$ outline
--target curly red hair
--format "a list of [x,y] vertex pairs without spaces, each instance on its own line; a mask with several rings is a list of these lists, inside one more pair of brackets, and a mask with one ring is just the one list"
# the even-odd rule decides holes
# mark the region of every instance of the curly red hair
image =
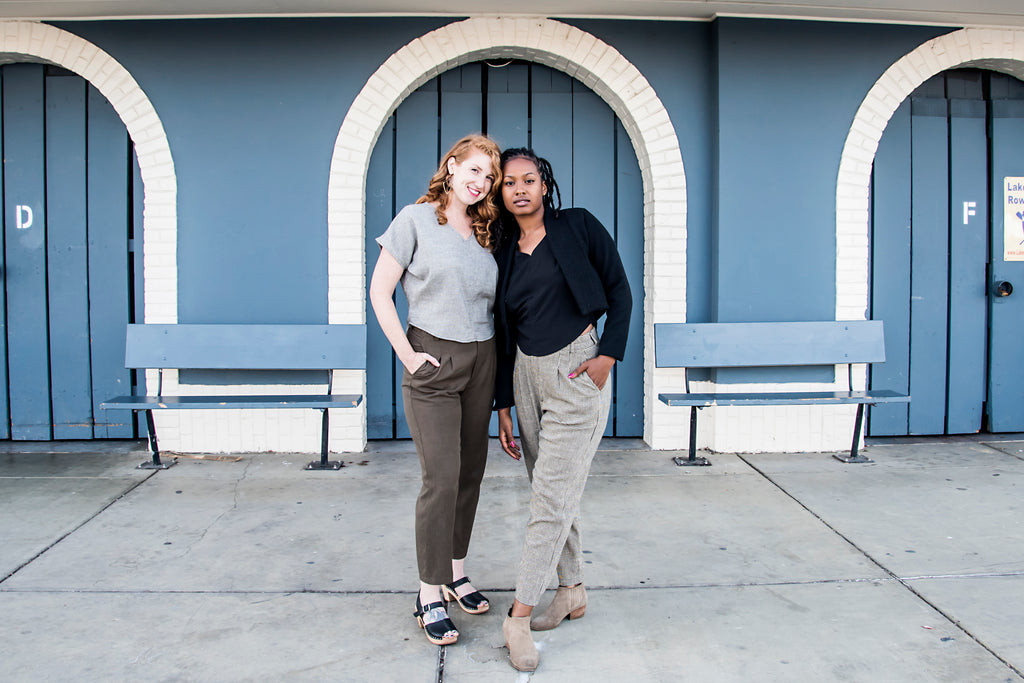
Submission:
[[479,244],[485,248],[492,249],[495,242],[495,222],[499,215],[499,210],[496,199],[501,186],[501,153],[497,144],[487,136],[480,134],[470,134],[455,143],[443,157],[437,171],[430,179],[427,191],[416,203],[436,203],[436,214],[439,224],[447,224],[445,212],[450,202],[451,189],[448,185],[448,160],[453,158],[457,163],[461,163],[475,151],[481,151],[491,159],[491,172],[494,178],[491,188],[483,199],[467,208],[474,234]]

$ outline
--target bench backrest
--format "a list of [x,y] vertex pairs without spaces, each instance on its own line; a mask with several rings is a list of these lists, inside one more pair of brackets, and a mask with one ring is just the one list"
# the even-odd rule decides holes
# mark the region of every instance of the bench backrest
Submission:
[[802,366],[884,362],[883,321],[861,321],[824,321],[768,323],[719,323],[681,324],[665,323],[655,324],[655,354],[657,367],[716,368],[743,367]]
[[366,359],[365,325],[353,324],[316,325],[267,324],[129,324],[126,335],[126,368],[317,370],[322,369],[365,369]]

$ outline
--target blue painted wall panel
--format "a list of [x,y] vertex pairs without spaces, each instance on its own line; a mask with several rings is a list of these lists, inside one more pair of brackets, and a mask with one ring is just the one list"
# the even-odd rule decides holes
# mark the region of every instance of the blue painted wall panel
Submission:
[[529,103],[527,95],[529,88],[529,65],[514,63],[504,67],[489,67],[487,73],[487,133],[503,148],[520,147],[528,145],[529,119]]
[[[367,437],[373,439],[382,438],[389,439],[394,437],[394,407],[396,384],[394,377],[395,369],[391,347],[377,321],[368,297],[366,301],[367,367],[367,382],[365,399],[367,415]],[[376,239],[386,228],[394,216],[393,187],[394,115],[385,125],[378,139],[369,163],[366,186],[366,268],[368,285],[380,252]]]
[[[144,190],[139,163],[133,146],[131,157],[132,162],[131,217],[131,252],[129,256],[134,279],[129,295],[133,303],[131,321],[141,323],[145,321],[144,278],[143,230],[144,220]],[[144,415],[136,413],[134,418],[136,434],[139,438],[148,438],[149,433]],[[144,385],[144,372],[132,370],[130,372],[134,395],[142,393],[139,389],[140,385]]]
[[[10,420],[8,396],[8,383],[7,362],[0,362],[0,439],[10,439]],[[0,315],[0,359],[6,359],[8,349],[6,315]],[[6,311],[6,283],[5,279],[0,281],[5,285],[0,288],[0,310]],[[3,128],[3,99],[2,72],[0,72],[0,132]],[[5,248],[0,248],[0,270],[6,278],[7,269]],[[0,237],[6,234],[6,206],[0,212]],[[0,134],[0,159],[3,159],[3,136]],[[0,193],[3,189],[3,173],[0,173]]]
[[[911,204],[911,129],[910,102],[904,102],[895,112],[884,133],[876,154],[873,171],[872,208],[872,248],[871,319],[884,322],[886,361],[871,367],[871,387],[875,389],[889,389],[903,393],[909,392],[910,354],[910,304]],[[906,435],[908,431],[908,404],[890,404],[870,407],[870,434],[874,436],[889,435]]]
[[131,278],[127,252],[129,213],[127,199],[129,193],[130,149],[124,125],[105,98],[90,85],[87,98],[88,119],[87,124],[88,240],[91,356],[94,427],[95,438],[129,438],[133,436],[133,417],[131,411],[99,410],[99,404],[113,396],[123,395],[131,391],[130,372],[124,368],[125,331],[129,318],[128,284]]
[[892,63],[920,42],[944,31],[933,29],[761,20],[720,19],[714,23],[717,33],[718,148],[716,201],[718,214],[715,312],[718,321],[831,319],[835,310],[835,185],[841,152],[855,112],[873,82]]
[[[1007,281],[1014,285],[1014,293],[1006,297],[990,296],[990,366],[988,410],[989,428],[997,432],[1024,431],[1024,365],[1021,361],[1021,341],[1024,337],[1024,262],[1003,260],[1003,226],[1004,212],[993,210],[992,223],[992,254],[991,285],[1001,281]],[[992,102],[992,195],[993,207],[1004,206],[1004,177],[1024,177],[1024,161],[1020,152],[1024,147],[1024,99]]]
[[46,138],[47,234],[50,342],[51,394],[53,417],[53,438],[58,439],[91,439],[93,435],[90,359],[88,266],[86,211],[87,201],[86,168],[86,82],[75,77],[46,78]]
[[11,438],[18,440],[47,440],[51,438],[50,381],[47,345],[48,331],[46,288],[46,231],[44,148],[44,88],[43,69],[40,65],[16,64],[6,67],[3,76],[5,260],[5,278],[7,293],[7,333]]
[[625,358],[616,364],[615,425],[617,435],[643,435],[643,384],[636,379],[643,377],[644,351],[643,307],[644,301],[643,275],[644,243],[642,236],[644,230],[642,209],[643,191],[639,166],[631,143],[621,123],[616,123],[616,217],[615,232],[619,253],[629,278],[632,297],[632,310]]
[[945,428],[948,304],[948,204],[948,128],[945,99],[915,99],[911,101],[912,121],[912,197],[911,324],[911,346],[910,391],[913,398],[909,410],[909,430],[911,434],[942,434]]
[[573,137],[570,133],[572,124],[573,92],[573,80],[562,72],[552,69],[534,69],[531,81],[531,146],[537,154],[550,162],[561,192],[563,206],[572,206]]
[[988,209],[986,200],[988,180],[988,164],[986,108],[984,100],[950,100],[949,181],[949,309],[947,434],[975,433],[981,429],[983,405],[986,398],[987,348],[987,317],[986,266],[988,258]]
[[438,157],[449,150],[452,145],[467,134],[482,132],[482,114],[483,104],[481,90],[481,66],[477,64],[468,64],[444,73],[439,77],[440,85],[440,141]]
[[[571,177],[572,206],[586,208],[600,221],[613,237],[616,223],[615,190],[616,171],[615,164],[616,143],[614,114],[597,95],[577,82],[573,82],[572,138],[573,142],[573,165]],[[611,437],[614,433],[614,423],[617,403],[615,389],[617,375],[614,371],[609,379],[613,386],[612,406],[604,434]],[[598,322],[598,333],[603,334],[605,317]],[[568,186],[563,172],[561,188]]]

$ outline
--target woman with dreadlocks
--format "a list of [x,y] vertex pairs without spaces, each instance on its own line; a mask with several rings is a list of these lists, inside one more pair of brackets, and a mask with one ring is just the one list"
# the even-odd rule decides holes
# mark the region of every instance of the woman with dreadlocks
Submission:
[[[615,243],[601,223],[584,208],[561,209],[561,198],[550,164],[527,148],[514,148],[502,153],[502,202],[500,243],[495,253],[499,274],[494,308],[498,358],[495,401],[499,414],[499,437],[503,450],[517,461],[523,456],[532,489],[529,520],[517,579],[515,600],[502,626],[513,667],[527,672],[537,668],[539,658],[530,631],[552,629],[565,619],[583,617],[588,600],[582,582],[582,554],[579,532],[580,502],[587,476],[607,421],[611,398],[609,375],[616,360],[623,359],[631,310],[631,293]],[[549,606],[539,615],[532,614],[557,567],[558,588]],[[516,405],[521,444],[514,442],[511,406]],[[598,338],[596,324],[607,313],[603,336]]]

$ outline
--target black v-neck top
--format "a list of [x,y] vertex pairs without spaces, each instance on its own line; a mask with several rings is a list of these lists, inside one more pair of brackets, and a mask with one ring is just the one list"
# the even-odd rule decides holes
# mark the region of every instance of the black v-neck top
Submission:
[[581,314],[567,282],[551,252],[550,241],[545,237],[537,245],[531,255],[517,250],[505,298],[509,318],[517,330],[517,343],[522,352],[532,356],[548,355],[563,348],[576,338],[590,325],[596,323],[595,317]]

